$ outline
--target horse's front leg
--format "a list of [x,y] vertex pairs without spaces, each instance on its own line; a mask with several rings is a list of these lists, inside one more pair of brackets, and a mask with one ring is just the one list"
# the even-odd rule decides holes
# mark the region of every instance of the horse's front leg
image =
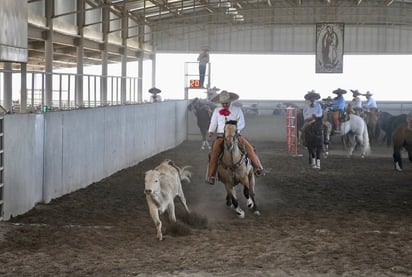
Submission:
[[239,218],[244,218],[245,216],[245,212],[240,208],[239,203],[237,199],[236,194],[234,187],[230,184],[225,184],[227,195],[228,196],[230,197],[232,203],[232,207]]
[[[259,215],[261,214],[256,204],[255,195],[255,177],[253,173],[253,171],[250,172],[248,176],[249,185],[247,188],[245,185],[244,190],[244,194],[247,200],[247,205],[249,209],[253,209],[252,210],[255,215]],[[247,194],[248,196],[248,197],[246,196]]]

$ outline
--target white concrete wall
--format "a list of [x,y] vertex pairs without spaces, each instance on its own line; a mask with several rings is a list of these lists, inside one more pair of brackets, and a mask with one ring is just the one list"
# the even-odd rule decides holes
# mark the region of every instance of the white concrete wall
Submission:
[[28,211],[38,202],[48,202],[53,199],[87,186],[106,177],[124,168],[130,167],[151,156],[176,146],[183,142],[187,136],[187,105],[186,101],[169,101],[161,103],[121,106],[47,113],[43,114],[18,114],[6,115],[4,122],[4,216],[5,220]]

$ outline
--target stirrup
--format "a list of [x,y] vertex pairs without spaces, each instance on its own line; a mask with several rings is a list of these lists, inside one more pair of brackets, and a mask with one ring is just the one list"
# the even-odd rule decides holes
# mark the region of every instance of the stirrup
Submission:
[[254,173],[257,177],[263,176],[264,175],[264,171],[263,168],[259,168],[255,170]]

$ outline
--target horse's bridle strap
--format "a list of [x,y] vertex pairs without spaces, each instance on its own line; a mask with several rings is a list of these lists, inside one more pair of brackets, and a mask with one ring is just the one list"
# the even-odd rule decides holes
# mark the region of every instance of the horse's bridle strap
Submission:
[[220,160],[220,163],[225,170],[233,170],[239,168],[245,161],[246,160],[245,155],[242,155],[240,160],[236,163],[229,166],[225,164]]

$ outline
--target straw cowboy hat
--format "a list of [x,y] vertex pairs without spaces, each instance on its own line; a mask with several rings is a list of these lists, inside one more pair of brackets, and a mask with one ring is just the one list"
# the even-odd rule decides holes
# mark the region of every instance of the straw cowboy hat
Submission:
[[347,91],[340,88],[337,89],[332,92],[333,93],[339,95],[346,94],[347,92]]
[[161,93],[161,90],[155,87],[151,88],[147,91],[152,94],[156,94]]
[[355,97],[359,95],[363,95],[357,90],[351,90],[351,91],[353,95],[353,97]]
[[374,94],[370,93],[370,91],[367,91],[366,94],[362,94],[366,97],[368,97],[373,95]]
[[239,97],[239,95],[235,93],[229,92],[225,90],[222,91],[214,97],[213,97],[211,101],[217,103],[226,103],[234,101],[238,99]]
[[321,95],[317,93],[313,90],[308,92],[307,92],[305,96],[304,95],[305,100],[309,100],[314,99],[312,100],[317,100],[321,98],[320,96]]

